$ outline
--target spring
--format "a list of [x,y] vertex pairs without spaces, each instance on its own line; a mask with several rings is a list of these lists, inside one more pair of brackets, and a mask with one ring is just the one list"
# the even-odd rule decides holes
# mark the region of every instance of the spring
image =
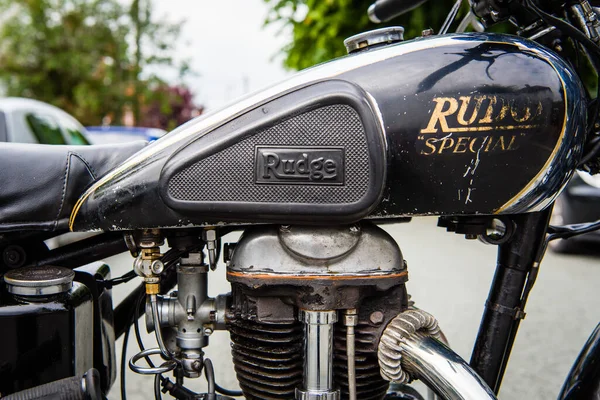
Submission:
[[267,324],[254,322],[246,320],[238,320],[230,323],[228,327],[231,335],[233,360],[237,378],[246,399],[295,399],[295,388],[300,386],[302,382],[303,366],[303,325],[297,322],[286,324]]
[[[355,354],[357,398],[363,400],[380,400],[384,398],[388,389],[389,383],[381,377],[376,350],[373,350],[373,343],[378,342],[379,338],[374,327],[359,322],[355,329]],[[349,399],[346,345],[346,328],[343,324],[339,323],[335,326],[334,353],[334,377],[336,384],[340,387],[342,400]]]

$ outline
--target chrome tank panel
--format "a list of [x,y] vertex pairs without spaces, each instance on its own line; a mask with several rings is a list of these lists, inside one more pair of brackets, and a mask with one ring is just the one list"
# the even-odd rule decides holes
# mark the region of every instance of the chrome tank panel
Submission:
[[[301,222],[318,223],[349,223],[363,218],[384,219],[417,215],[461,215],[528,212],[543,209],[564,186],[580,157],[585,129],[586,105],[583,87],[574,72],[558,56],[535,43],[520,38],[493,34],[463,34],[423,38],[347,56],[302,72],[281,83],[244,98],[226,108],[190,121],[147,147],[101,179],[84,194],[71,213],[72,230],[106,230],[213,225],[221,223]],[[345,181],[283,186],[296,192],[301,201],[260,198],[265,182],[257,174],[259,150],[242,160],[230,160],[240,168],[208,162],[251,140],[255,149],[275,147],[277,155],[312,158],[329,153],[337,162],[343,158],[344,145],[329,140],[327,134],[310,137],[312,148],[292,141],[303,132],[304,123],[292,125],[298,134],[281,129],[269,136],[265,132],[313,112],[338,103],[356,110],[368,145],[368,186],[360,200],[340,198],[334,187],[348,184],[349,163],[353,163],[347,149],[342,167]],[[189,174],[197,192],[215,191],[232,192],[241,187],[252,187],[258,198],[233,197],[221,202],[218,196],[206,202],[202,196],[177,199],[169,190],[173,178],[195,164],[197,175]],[[312,199],[329,190],[334,200],[315,208]],[[313,120],[313,127],[331,120],[331,116]],[[236,168],[248,170],[238,177]]]

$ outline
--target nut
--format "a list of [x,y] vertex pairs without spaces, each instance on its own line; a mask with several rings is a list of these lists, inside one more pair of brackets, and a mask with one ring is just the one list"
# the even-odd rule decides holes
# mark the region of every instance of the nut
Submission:
[[344,325],[349,326],[356,326],[358,323],[358,317],[355,313],[354,315],[344,315]]
[[146,294],[149,295],[155,295],[160,293],[160,284],[158,283],[146,283]]
[[157,275],[162,273],[164,269],[164,265],[160,260],[156,260],[152,262],[151,267],[152,272]]
[[207,229],[202,232],[202,239],[205,241],[214,241],[217,239],[216,235],[216,231],[213,229]]
[[383,322],[384,318],[384,314],[380,311],[376,311],[370,314],[370,321],[374,324],[380,324]]

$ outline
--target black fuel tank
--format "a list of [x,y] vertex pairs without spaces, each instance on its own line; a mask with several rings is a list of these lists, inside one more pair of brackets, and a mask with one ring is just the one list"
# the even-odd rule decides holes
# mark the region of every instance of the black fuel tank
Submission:
[[455,215],[528,212],[544,208],[563,187],[580,156],[585,128],[586,103],[583,88],[574,71],[556,55],[533,42],[511,36],[490,34],[464,34],[420,39],[355,54],[306,70],[282,83],[245,98],[224,109],[189,122],[148,147],[100,180],[82,196],[72,213],[71,225],[74,230],[101,229],[105,230],[210,225],[221,223],[287,222],[348,223],[367,217],[376,219],[428,214]]

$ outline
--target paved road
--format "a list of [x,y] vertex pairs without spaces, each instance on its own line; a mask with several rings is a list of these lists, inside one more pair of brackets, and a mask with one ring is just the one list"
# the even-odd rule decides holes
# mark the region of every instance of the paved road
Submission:
[[[527,317],[521,325],[499,397],[503,399],[555,399],[573,361],[589,334],[600,320],[600,258],[548,254],[543,262],[541,272],[527,307]],[[496,255],[494,246],[487,246],[477,241],[470,241],[436,227],[436,218],[421,218],[407,224],[392,225],[385,227],[397,240],[408,262],[410,278],[408,289],[417,305],[437,317],[453,348],[465,359],[469,359],[494,269]],[[215,364],[218,383],[235,389],[236,383],[230,358],[228,335],[224,332],[215,332],[211,338],[211,344],[206,352]],[[152,399],[152,379],[127,372],[128,399]],[[209,293],[212,296],[229,291],[223,266],[211,274]],[[130,260],[120,256],[110,261],[114,265],[126,266],[114,270],[114,276],[127,271]],[[125,295],[127,288],[117,287],[114,295],[117,301]],[[118,381],[108,399],[120,398]],[[191,382],[190,387],[200,390],[204,387],[200,382]],[[128,357],[132,356],[137,348],[131,340]],[[145,341],[151,345],[152,339],[145,335]],[[228,241],[236,241],[234,236]],[[121,348],[121,340],[116,348]]]

